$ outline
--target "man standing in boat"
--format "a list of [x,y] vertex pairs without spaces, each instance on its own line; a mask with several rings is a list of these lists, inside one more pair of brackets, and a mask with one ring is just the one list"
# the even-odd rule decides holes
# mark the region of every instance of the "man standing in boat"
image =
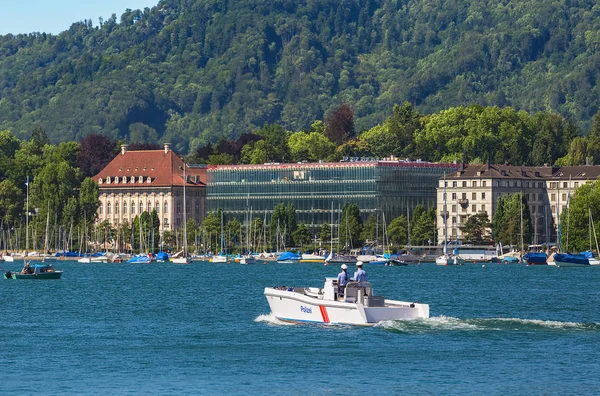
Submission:
[[367,274],[365,270],[363,270],[362,265],[363,267],[363,263],[362,261],[358,261],[356,265],[357,265],[357,270],[354,275],[354,280],[357,282],[367,282],[368,280]]
[[338,274],[338,296],[343,298],[346,285],[348,282],[347,265],[342,263],[341,267],[342,271]]

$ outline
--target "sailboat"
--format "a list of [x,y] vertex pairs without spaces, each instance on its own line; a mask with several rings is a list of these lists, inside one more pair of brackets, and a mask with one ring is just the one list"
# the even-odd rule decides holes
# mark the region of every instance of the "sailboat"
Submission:
[[248,216],[246,220],[246,235],[247,253],[239,256],[235,261],[243,265],[255,264],[257,260],[253,257],[251,253],[250,234],[250,230],[252,222],[251,217],[252,219],[252,209],[250,206],[250,211]]
[[460,265],[464,264],[464,260],[458,256],[458,201],[457,203],[456,226],[456,245],[454,250],[453,255],[448,254],[448,242],[447,219],[447,214],[446,191],[446,179],[444,173],[444,202],[443,206],[444,220],[444,237],[443,254],[436,258],[436,264],[444,266],[453,265]]
[[221,250],[219,254],[212,257],[211,262],[216,263],[227,263],[227,256],[225,252],[224,241],[224,230],[223,217],[223,213],[221,210]]
[[187,221],[186,214],[187,210],[186,203],[186,187],[187,181],[185,171],[186,164],[183,164],[183,251],[181,256],[172,258],[173,264],[191,264],[191,260],[188,255],[187,244]]
[[3,274],[5,279],[60,279],[63,271],[55,270],[50,263],[35,264],[32,268],[31,261],[28,257],[29,237],[28,229],[29,207],[29,178],[27,178],[26,187],[27,185],[26,212],[26,245],[24,257],[24,269],[19,273],[12,273],[10,270]]
[[568,242],[569,220],[570,209],[569,205],[570,201],[570,190],[569,192],[566,205],[567,215],[567,225],[566,242],[565,253],[562,253],[562,238],[560,230],[560,220],[558,216],[558,204],[557,207],[557,214],[559,234],[559,252],[555,254],[553,258],[554,264],[558,267],[589,267],[590,263],[588,257],[583,254],[572,254],[568,252]]
[[592,240],[591,236],[593,232],[595,242],[596,250],[597,254],[600,254],[600,250],[599,248],[597,236],[593,219],[590,208],[588,208],[590,227],[589,225],[590,237],[590,248],[589,252],[584,252],[588,259],[590,265],[600,265],[600,258],[593,256],[592,244]]

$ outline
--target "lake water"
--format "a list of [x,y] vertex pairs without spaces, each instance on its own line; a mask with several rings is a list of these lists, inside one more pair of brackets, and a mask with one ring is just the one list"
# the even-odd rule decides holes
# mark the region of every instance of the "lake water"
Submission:
[[[2,374],[0,392],[59,394],[364,394],[551,394],[600,394],[600,268],[565,268],[496,264],[443,267],[427,264],[404,267],[365,266],[376,293],[394,299],[420,301],[430,304],[430,320],[386,322],[372,328],[283,324],[272,317],[262,290],[267,285],[322,286],[325,276],[336,276],[339,269],[316,264],[287,265],[273,263],[249,266],[197,263],[187,266],[172,265],[88,264],[57,262],[54,267],[65,271],[61,280],[47,281],[0,280],[0,367]],[[3,264],[1,270],[19,270],[22,263]]]

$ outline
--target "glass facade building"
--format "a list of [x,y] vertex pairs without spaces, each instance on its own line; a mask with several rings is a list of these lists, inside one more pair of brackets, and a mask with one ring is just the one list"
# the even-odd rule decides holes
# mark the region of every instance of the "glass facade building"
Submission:
[[457,170],[458,164],[439,164],[423,162],[388,161],[371,161],[364,162],[312,163],[249,165],[226,165],[208,166],[207,173],[206,205],[209,212],[221,209],[227,221],[236,216],[242,223],[247,214],[252,210],[252,217],[265,217],[269,220],[274,207],[281,203],[295,205],[298,224],[306,224],[315,228],[324,223],[335,224],[345,203],[357,203],[364,221],[371,214],[384,214],[387,223],[397,216],[413,210],[419,203],[428,208],[436,206],[436,189],[442,174]]

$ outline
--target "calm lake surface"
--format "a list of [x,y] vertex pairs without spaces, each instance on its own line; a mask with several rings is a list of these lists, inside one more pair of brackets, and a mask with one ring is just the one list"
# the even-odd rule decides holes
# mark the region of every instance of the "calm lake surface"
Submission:
[[[187,267],[170,264],[135,265],[127,264],[81,264],[60,260],[54,267],[65,271],[60,281],[0,280],[0,366],[2,373],[0,392],[26,394],[322,394],[537,394],[542,395],[600,394],[600,268],[566,268],[495,264],[446,267],[424,264],[405,267],[365,266],[376,293],[390,298],[430,303],[431,316],[429,320],[388,322],[369,328],[283,324],[272,317],[262,289],[269,285],[322,286],[325,276],[336,276],[339,268],[313,264],[288,265],[272,263],[247,266],[195,262]],[[23,263],[0,264],[2,271],[20,269]]]

